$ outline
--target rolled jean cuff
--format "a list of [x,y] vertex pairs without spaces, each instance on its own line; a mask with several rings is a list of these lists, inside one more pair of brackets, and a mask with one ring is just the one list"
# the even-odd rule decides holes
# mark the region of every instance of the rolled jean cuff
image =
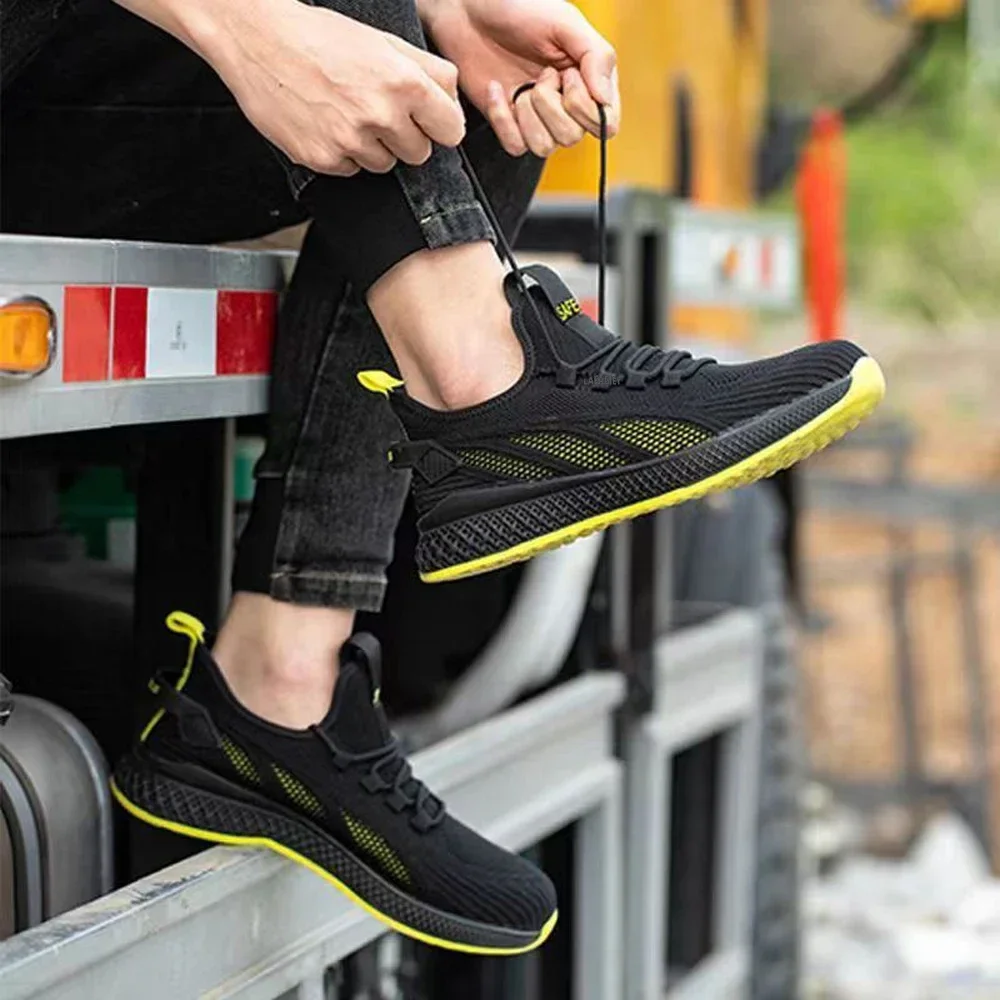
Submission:
[[300,605],[378,612],[381,608],[386,588],[386,576],[379,567],[370,565],[346,565],[336,569],[320,569],[276,570],[270,576],[270,596],[274,599]]
[[496,239],[495,233],[483,209],[478,202],[472,201],[442,208],[418,219],[421,230],[428,247],[432,249],[474,242],[487,241],[495,243]]
[[281,540],[281,525],[299,525],[302,519],[287,515],[284,477],[258,475],[251,514],[237,547],[232,576],[233,591],[263,594],[293,604],[367,611],[380,611],[386,587],[385,569],[391,557],[391,550],[383,555],[378,549],[370,555],[345,549],[337,538],[300,532]]

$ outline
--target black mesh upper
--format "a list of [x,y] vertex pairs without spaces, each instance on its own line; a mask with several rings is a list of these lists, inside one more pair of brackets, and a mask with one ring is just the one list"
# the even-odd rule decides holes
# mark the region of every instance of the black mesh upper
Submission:
[[[184,693],[206,706],[223,736],[251,760],[262,781],[224,749],[195,747],[184,744],[170,715],[155,727],[146,744],[153,753],[173,759],[196,760],[231,780],[236,780],[315,821],[369,865],[423,903],[463,918],[518,931],[539,931],[556,909],[555,891],[549,879],[529,862],[494,845],[445,813],[443,820],[424,833],[413,827],[414,808],[395,811],[389,804],[391,793],[372,794],[361,783],[371,770],[369,763],[357,762],[338,767],[328,744],[313,731],[294,731],[271,725],[248,712],[234,700],[206,648],[200,647]],[[363,667],[356,663],[343,664],[331,711],[320,726],[339,751],[361,753],[387,746],[391,738],[381,706],[372,703],[372,689]],[[431,816],[444,806],[434,797],[428,807]],[[412,779],[405,788],[412,798],[418,784]]]
[[[390,398],[411,442],[434,441],[461,462],[447,477],[414,477],[414,492],[421,511],[452,490],[493,483],[549,478],[640,463],[698,443],[847,377],[863,352],[853,344],[842,341],[810,345],[773,358],[742,364],[696,363],[679,353],[643,352],[631,346],[609,360],[607,355],[586,363],[607,336],[589,320],[578,318],[573,322],[589,324],[586,338],[558,318],[544,294],[531,290],[540,318],[522,295],[513,304],[513,322],[525,351],[526,365],[523,377],[511,390],[479,406],[452,412],[434,411],[410,399],[402,389],[392,393]],[[637,389],[628,385],[630,367],[652,376]],[[557,385],[559,369],[573,368],[573,385]]]

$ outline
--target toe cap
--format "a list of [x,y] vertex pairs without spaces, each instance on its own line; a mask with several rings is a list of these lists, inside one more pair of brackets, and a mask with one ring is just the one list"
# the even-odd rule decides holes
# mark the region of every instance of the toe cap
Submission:
[[502,849],[449,817],[443,841],[426,861],[421,880],[436,906],[477,922],[514,931],[540,933],[550,921],[557,907],[557,898],[554,886],[546,874],[525,858]]
[[700,388],[703,395],[700,407],[709,421],[718,431],[793,401],[849,376],[855,365],[866,353],[849,341],[831,341],[805,346],[781,355],[744,364],[711,366],[703,370],[704,379]]

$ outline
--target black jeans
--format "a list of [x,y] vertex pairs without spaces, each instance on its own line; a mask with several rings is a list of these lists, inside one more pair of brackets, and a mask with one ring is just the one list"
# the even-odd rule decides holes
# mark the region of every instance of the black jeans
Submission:
[[[253,238],[314,216],[280,313],[272,375],[268,447],[257,469],[257,486],[251,518],[238,547],[233,585],[297,603],[378,610],[408,479],[389,468],[384,455],[399,430],[383,400],[359,387],[354,374],[364,368],[392,366],[385,344],[364,302],[363,290],[373,278],[419,246],[439,247],[493,238],[492,231],[453,150],[437,149],[426,165],[343,179],[317,177],[277,156],[243,116],[225,86],[204,62],[170,37],[106,0],[3,0],[1,29],[3,82],[0,130],[0,228],[7,232],[197,243]],[[482,120],[471,117],[466,148],[506,232],[513,233],[526,211],[541,172],[540,160],[508,158]],[[322,0],[322,5],[424,45],[413,0]]]

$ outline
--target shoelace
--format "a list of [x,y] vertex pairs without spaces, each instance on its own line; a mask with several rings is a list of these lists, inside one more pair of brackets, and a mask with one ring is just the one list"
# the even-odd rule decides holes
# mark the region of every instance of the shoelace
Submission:
[[[605,108],[598,103],[600,157],[598,203],[598,323],[603,326],[605,321],[607,254],[607,119]],[[519,289],[529,303],[541,328],[546,328],[536,302],[529,292],[526,280],[486,193],[470,161],[463,144],[459,149],[459,155],[477,196],[496,234],[498,247],[502,258],[511,269]],[[515,91],[515,97],[532,86],[527,84]]]
[[583,362],[582,366],[592,364],[604,357],[595,382],[596,388],[601,386],[600,376],[608,377],[605,386],[614,375],[614,366],[619,363],[625,375],[625,387],[632,389],[641,389],[658,378],[662,387],[675,387],[706,365],[715,364],[714,359],[707,357],[695,359],[689,352],[675,349],[667,351],[652,345],[635,345],[623,340],[617,340],[601,348]]
[[[593,384],[597,387],[610,388],[613,364],[621,363],[626,377],[626,386],[635,389],[643,388],[660,377],[663,387],[675,387],[706,365],[714,363],[712,358],[694,359],[689,352],[675,349],[667,350],[651,345],[638,346],[623,340],[616,340],[575,364],[562,363],[564,373],[570,373],[571,385],[579,373],[599,361],[603,361]],[[597,206],[598,265],[598,325],[605,326],[606,309],[607,241],[607,114],[603,105],[598,104],[599,130],[599,172]],[[486,193],[463,146],[459,146],[459,153],[474,190],[495,232],[501,257],[509,266],[520,291],[525,297],[542,331],[548,336],[546,325],[534,297],[529,292],[526,280]],[[515,92],[515,98],[534,84],[525,84]]]
[[371,795],[386,794],[386,803],[396,812],[412,811],[411,824],[420,832],[426,832],[442,822],[446,813],[444,803],[438,798],[418,779],[413,776],[412,768],[404,756],[397,739],[393,739],[387,746],[367,753],[346,755],[337,748],[326,733],[317,725],[313,730],[333,754],[335,766],[342,770],[353,764],[368,764],[367,772],[360,780],[360,784]]

